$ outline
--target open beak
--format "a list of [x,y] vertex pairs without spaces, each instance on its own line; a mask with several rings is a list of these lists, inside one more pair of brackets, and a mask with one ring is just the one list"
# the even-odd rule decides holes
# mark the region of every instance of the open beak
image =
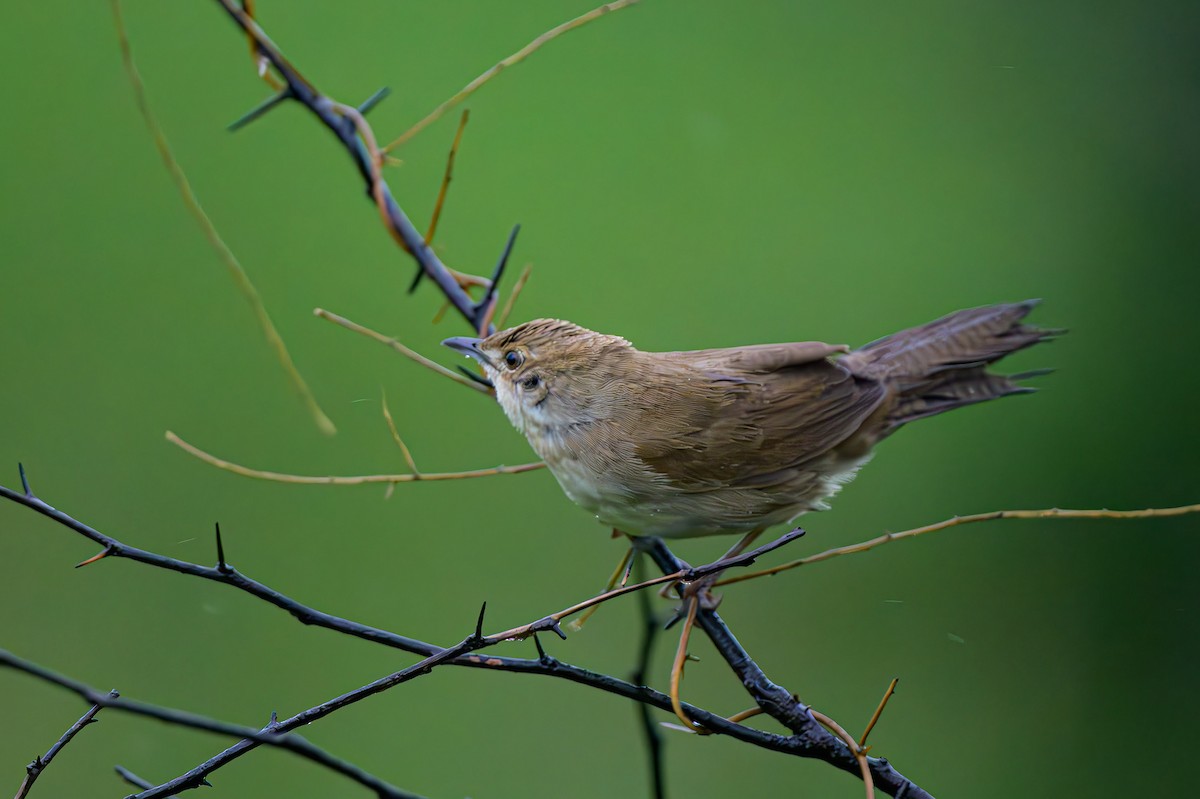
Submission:
[[468,337],[452,337],[440,342],[445,346],[458,351],[473,358],[482,364],[496,369],[495,365],[488,356],[484,353],[480,347],[483,339]]

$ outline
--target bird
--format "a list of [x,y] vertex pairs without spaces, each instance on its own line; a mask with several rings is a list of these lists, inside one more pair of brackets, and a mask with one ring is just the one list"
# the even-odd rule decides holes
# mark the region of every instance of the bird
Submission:
[[908,423],[961,407],[1035,390],[1021,382],[1050,370],[1005,376],[988,371],[988,366],[1007,355],[1063,333],[1023,323],[1038,300],[965,309],[855,348],[810,341],[673,352],[641,352],[622,337],[598,333],[560,319],[536,319],[482,338],[453,337],[441,343],[478,361],[507,417],[549,467],[565,494],[603,524],[630,536],[677,538],[741,533],[743,540],[726,555],[745,549],[764,529],[828,507],[829,501],[871,458],[877,444]]
[[[1034,390],[1021,382],[1046,370],[1005,376],[987,370],[998,359],[1062,333],[1023,323],[1037,300],[960,310],[926,324],[898,332],[858,348],[812,341],[675,352],[642,352],[622,337],[595,332],[561,319],[537,319],[483,338],[453,337],[442,343],[478,361],[507,417],[544,461],[568,497],[618,534],[679,538],[742,534],[717,564],[746,550],[764,530],[812,511],[828,509],[830,500],[872,456],[876,445],[906,424],[960,407]],[[669,693],[673,711],[687,729],[707,733],[682,708],[680,688],[690,632],[700,607],[713,608],[721,601],[710,592],[720,572],[676,588],[683,601],[675,617],[685,619],[671,673]],[[605,589],[615,586],[633,551],[632,546]]]

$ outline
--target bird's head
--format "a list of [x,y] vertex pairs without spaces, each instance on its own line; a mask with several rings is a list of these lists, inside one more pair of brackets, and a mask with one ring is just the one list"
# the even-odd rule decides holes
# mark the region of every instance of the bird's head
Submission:
[[623,356],[634,351],[625,339],[594,332],[562,320],[538,319],[496,333],[486,338],[457,337],[446,339],[443,344],[477,360],[483,367],[496,392],[497,399],[516,428],[530,437],[540,430],[591,421],[601,416],[620,373]]

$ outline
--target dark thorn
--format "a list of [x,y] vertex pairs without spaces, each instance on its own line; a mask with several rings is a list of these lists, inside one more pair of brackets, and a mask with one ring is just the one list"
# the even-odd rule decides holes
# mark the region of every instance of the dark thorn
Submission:
[[140,777],[119,764],[114,766],[114,769],[119,776],[128,783],[137,787],[144,789],[149,789],[154,787],[152,783]]
[[413,294],[419,285],[424,274],[424,270],[418,265],[416,273],[408,289],[408,294]]
[[516,238],[521,228],[519,222],[512,229],[492,275],[490,283],[482,299],[475,305],[473,322],[477,328],[482,320],[486,315],[490,306],[495,301],[496,293],[515,243]]
[[254,121],[284,101],[293,97],[290,87],[282,90],[264,101],[228,126],[227,131],[235,132]]
[[225,556],[219,522],[215,524],[215,533],[217,554],[218,562],[217,567],[220,572],[225,573],[229,571]]
[[481,606],[475,627],[474,638],[477,640],[483,640],[483,635],[482,631],[486,610],[487,604],[485,600]]
[[198,781],[198,785],[206,787],[213,787],[211,782],[206,779],[202,778]]
[[491,381],[475,372],[460,365],[456,365],[456,368],[462,373],[473,381],[485,386],[490,389],[494,389],[494,386]]
[[548,660],[548,656],[541,643],[538,635],[535,631],[532,636],[538,653],[539,662],[540,661],[544,662]]
[[567,636],[557,621],[553,621],[549,629],[557,635],[563,640],[567,640]]
[[24,493],[29,498],[33,498],[34,496],[30,487],[23,464],[19,462],[18,466],[19,470],[20,478]]
[[667,620],[662,629],[665,631],[669,630],[679,622],[684,619],[685,615],[682,611],[682,606],[677,609],[673,616]]
[[368,113],[382,101],[390,95],[390,88],[385,86],[379,89],[366,100],[358,107],[358,111],[365,116]]

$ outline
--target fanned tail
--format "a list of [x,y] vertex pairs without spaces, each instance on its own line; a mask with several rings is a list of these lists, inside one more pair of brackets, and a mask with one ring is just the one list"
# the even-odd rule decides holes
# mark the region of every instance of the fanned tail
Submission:
[[996,305],[960,311],[921,326],[899,332],[871,343],[840,359],[855,375],[884,382],[892,387],[897,396],[884,421],[884,435],[908,422],[957,408],[1009,395],[1034,391],[1032,387],[1021,385],[1019,381],[1044,373],[1048,370],[1005,376],[987,371],[987,366],[1007,355],[1058,335],[1065,331],[1039,328],[1020,322],[1040,301],[1031,301]]

